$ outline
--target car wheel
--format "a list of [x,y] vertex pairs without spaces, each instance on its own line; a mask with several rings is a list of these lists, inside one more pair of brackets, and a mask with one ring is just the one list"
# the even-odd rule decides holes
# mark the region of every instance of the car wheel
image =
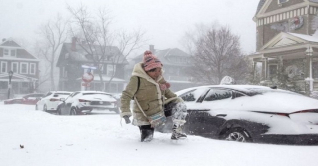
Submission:
[[224,137],[224,139],[229,141],[246,142],[252,142],[252,138],[249,135],[247,131],[241,128],[231,128],[231,129],[227,131]]
[[76,108],[72,107],[74,108],[71,108],[70,113],[70,115],[77,115],[77,113]]
[[46,103],[43,107],[43,111],[47,112],[47,106]]

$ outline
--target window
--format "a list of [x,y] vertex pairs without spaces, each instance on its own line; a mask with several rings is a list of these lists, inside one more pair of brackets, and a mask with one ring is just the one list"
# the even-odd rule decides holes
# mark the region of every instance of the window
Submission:
[[313,62],[312,65],[313,70],[312,68],[313,75],[313,78],[318,79],[318,62]]
[[209,89],[206,88],[198,88],[200,89],[195,89],[185,93],[179,96],[186,102],[193,102],[198,100],[201,96],[205,95],[207,90]]
[[278,4],[280,4],[288,2],[290,0],[278,0]]
[[107,65],[107,76],[112,76],[116,71],[116,66],[112,65]]
[[4,56],[9,56],[9,50],[8,49],[4,49],[4,53],[3,51]]
[[211,101],[220,100],[232,98],[232,95],[231,90],[221,89],[211,89],[208,93],[204,99],[204,101]]
[[20,74],[28,74],[28,63],[22,62],[20,64]]
[[18,62],[12,62],[11,65],[11,71],[13,71],[13,73],[18,73]]
[[10,56],[15,57],[16,55],[16,50],[11,50],[10,52]]
[[30,74],[31,74],[35,75],[36,71],[36,64],[34,63],[30,63]]
[[7,73],[7,62],[1,61],[1,73]]
[[3,52],[3,55],[7,57],[11,56],[12,57],[16,57],[16,51],[17,53],[16,49],[9,49],[5,48]]

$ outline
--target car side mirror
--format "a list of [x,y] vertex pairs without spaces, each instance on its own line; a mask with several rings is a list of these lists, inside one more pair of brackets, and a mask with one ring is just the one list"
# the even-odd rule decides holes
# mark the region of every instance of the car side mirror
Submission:
[[65,100],[65,98],[61,98],[60,101],[64,102]]

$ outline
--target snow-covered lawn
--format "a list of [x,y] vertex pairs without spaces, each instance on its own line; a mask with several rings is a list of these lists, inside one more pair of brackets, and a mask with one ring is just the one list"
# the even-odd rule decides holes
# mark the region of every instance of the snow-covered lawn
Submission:
[[[223,141],[204,138],[196,136],[188,136],[187,140],[175,142],[170,140],[170,134],[155,132],[155,137],[153,141],[148,143],[141,143],[139,140],[139,131],[137,127],[130,125],[126,125],[123,120],[121,127],[119,115],[107,111],[95,113],[91,115],[71,116],[58,116],[35,110],[34,106],[26,105],[6,105],[0,104],[0,166],[7,166],[92,166],[121,165],[126,166],[130,165],[159,166],[186,166],[199,166],[208,165],[221,166],[225,165],[246,166],[298,166],[317,165],[318,161],[318,146],[297,146],[264,144],[242,143]],[[20,148],[21,144],[25,148]]]

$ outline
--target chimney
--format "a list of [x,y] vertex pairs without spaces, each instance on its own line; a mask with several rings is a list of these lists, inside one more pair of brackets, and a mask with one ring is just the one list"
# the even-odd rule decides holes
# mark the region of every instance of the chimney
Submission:
[[154,45],[149,45],[149,49],[154,55],[155,53]]
[[76,51],[76,46],[77,38],[76,37],[72,37],[72,42],[71,49],[72,51]]

